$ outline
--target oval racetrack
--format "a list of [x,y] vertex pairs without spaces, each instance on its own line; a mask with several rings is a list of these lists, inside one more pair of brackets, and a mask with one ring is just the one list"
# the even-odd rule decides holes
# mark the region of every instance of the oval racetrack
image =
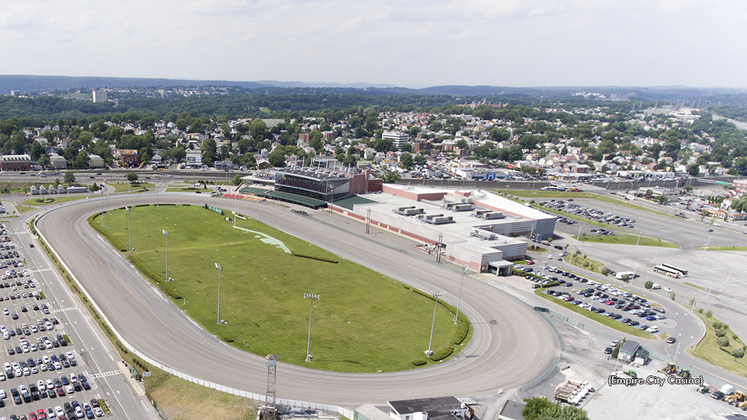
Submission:
[[[471,279],[465,279],[461,309],[474,324],[473,338],[458,356],[438,366],[401,372],[370,374],[356,374],[319,371],[280,363],[277,370],[277,397],[353,408],[365,402],[380,404],[388,400],[453,395],[475,397],[494,393],[499,389],[519,386],[533,379],[550,367],[557,357],[558,341],[550,326],[528,306],[488,285]],[[193,377],[241,390],[262,394],[266,392],[267,370],[265,357],[248,354],[222,343],[193,322],[146,280],[87,225],[86,218],[102,209],[100,199],[55,208],[38,220],[38,228],[104,313],[113,328],[131,345],[144,354],[166,366]],[[460,274],[342,230],[293,213],[275,205],[240,201],[240,212],[360,264],[425,291],[446,290],[445,301],[455,305],[459,292]],[[225,208],[233,208],[234,202],[200,196],[161,194],[160,202],[201,205],[207,202]],[[137,196],[109,198],[109,209],[141,203],[155,203],[155,197]]]

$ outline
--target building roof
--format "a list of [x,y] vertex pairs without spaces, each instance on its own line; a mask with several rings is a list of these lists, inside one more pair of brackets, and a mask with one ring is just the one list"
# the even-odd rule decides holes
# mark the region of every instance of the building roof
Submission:
[[640,347],[640,343],[636,341],[631,340],[627,340],[622,346],[619,351],[622,352],[630,354],[634,353]]
[[428,420],[449,419],[454,419],[452,411],[462,408],[462,403],[453,395],[448,397],[426,398],[392,401],[388,401],[389,406],[399,415],[423,412],[428,412]]
[[24,155],[2,155],[1,158],[3,162],[30,162],[31,160],[30,156],[26,154],[22,154]]

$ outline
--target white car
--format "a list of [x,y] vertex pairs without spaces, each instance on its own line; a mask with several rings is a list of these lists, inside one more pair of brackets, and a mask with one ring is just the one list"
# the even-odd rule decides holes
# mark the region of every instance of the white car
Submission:
[[665,287],[664,290],[668,292],[672,292],[672,289],[668,287]]
[[56,406],[55,409],[54,409],[57,416],[58,417],[60,418],[65,415],[65,413],[61,406]]
[[46,387],[49,389],[54,389],[54,384],[52,380],[51,379],[47,379],[46,382]]
[[94,414],[98,417],[103,417],[104,415],[104,413],[102,409],[98,407],[94,407],[93,410]]
[[46,386],[43,380],[38,380],[37,382],[37,386],[40,391],[44,391],[46,390]]
[[75,392],[73,386],[69,385],[65,387],[66,394],[73,394]]
[[6,394],[5,390],[0,389],[0,399],[5,399],[7,397]]
[[553,256],[552,255],[548,255],[548,259],[551,260],[553,260]]

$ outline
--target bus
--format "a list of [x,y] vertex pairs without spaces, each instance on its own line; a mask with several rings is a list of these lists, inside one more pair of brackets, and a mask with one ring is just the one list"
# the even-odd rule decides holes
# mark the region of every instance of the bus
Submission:
[[680,272],[666,267],[662,265],[658,265],[654,267],[653,271],[659,273],[675,278],[679,278],[680,276]]
[[688,271],[677,267],[667,263],[662,263],[661,266],[665,267],[672,270],[679,272],[681,276],[686,276],[688,275]]

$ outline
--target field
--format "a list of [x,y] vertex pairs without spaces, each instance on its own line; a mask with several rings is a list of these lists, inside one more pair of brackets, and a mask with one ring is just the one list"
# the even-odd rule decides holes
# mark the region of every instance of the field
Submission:
[[580,238],[577,236],[573,236],[574,238],[584,242],[603,243],[609,243],[621,245],[630,245],[651,246],[674,248],[679,248],[676,244],[659,239],[655,239],[647,237],[640,237],[640,242],[638,235],[621,234],[617,233],[614,235],[588,235],[584,233]]
[[81,195],[72,195],[70,196],[64,195],[62,196],[57,196],[53,197],[51,196],[47,196],[44,198],[39,198],[29,199],[22,202],[24,205],[33,206],[42,206],[55,204],[74,200],[85,199],[85,197]]
[[120,182],[116,183],[107,184],[113,187],[115,193],[132,192],[140,192],[144,190],[142,189],[149,190],[153,190],[155,184],[151,183],[140,183],[136,185],[132,185],[128,182]]
[[[125,253],[130,261],[155,283],[181,308],[207,330],[234,346],[261,356],[278,354],[283,362],[324,370],[355,372],[397,371],[415,368],[413,362],[432,364],[422,355],[428,346],[434,303],[430,296],[425,296],[400,283],[256,221],[237,219],[237,230],[220,215],[203,207],[162,205],[132,208],[132,246],[136,251]],[[432,349],[436,352],[453,346],[456,354],[461,347],[453,343],[459,329],[453,322],[453,308],[438,304]],[[106,215],[107,229],[103,233],[118,250],[128,249],[127,211],[118,208]],[[305,363],[310,300],[304,299],[304,293],[320,294],[322,299],[313,303],[311,350],[313,362]],[[215,263],[221,264],[220,318],[227,323],[217,326],[218,274]],[[164,282],[166,237],[161,230],[168,230],[168,274],[174,281]],[[89,219],[92,226],[101,232],[100,215]],[[465,318],[461,328],[470,326]]]
[[725,337],[729,340],[729,345],[722,350],[717,341],[716,330],[713,325],[720,322],[712,317],[710,312],[703,313],[701,308],[694,312],[702,320],[706,326],[706,333],[704,338],[695,347],[694,351],[688,350],[692,355],[708,362],[709,363],[742,375],[747,375],[747,362],[743,357],[738,359],[727,352],[737,348],[745,348],[745,344],[734,333],[726,324],[723,329],[726,333]]

